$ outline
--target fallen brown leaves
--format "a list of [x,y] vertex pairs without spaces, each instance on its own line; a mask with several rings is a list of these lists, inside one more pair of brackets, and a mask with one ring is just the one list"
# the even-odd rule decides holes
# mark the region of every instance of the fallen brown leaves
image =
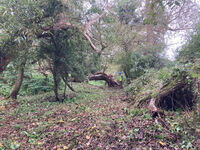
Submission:
[[[173,141],[170,132],[166,132],[161,123],[156,124],[154,120],[148,114],[148,112],[142,111],[132,113],[131,114],[127,103],[120,100],[124,93],[119,89],[101,89],[95,88],[95,93],[92,97],[92,92],[85,92],[80,102],[68,103],[62,103],[64,104],[48,102],[48,105],[44,105],[44,100],[32,102],[30,107],[28,107],[29,103],[27,105],[24,109],[29,112],[19,112],[18,116],[14,114],[20,105],[20,103],[16,106],[10,105],[8,109],[10,112],[0,114],[6,119],[0,121],[0,144],[0,148],[6,146],[6,140],[12,144],[13,142],[20,143],[20,149],[41,149],[45,150],[50,149],[71,149],[75,150],[80,149],[111,149],[115,150],[132,149],[141,149],[145,148],[152,149],[173,149],[169,141],[172,143],[181,142],[179,141]],[[20,118],[20,113],[24,113]],[[199,143],[198,139],[195,143]],[[30,108],[27,110],[26,107]]]

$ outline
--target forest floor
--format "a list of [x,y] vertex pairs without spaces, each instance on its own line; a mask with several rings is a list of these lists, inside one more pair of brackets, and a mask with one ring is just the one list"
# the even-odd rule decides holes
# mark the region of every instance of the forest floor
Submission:
[[[85,84],[76,84],[75,88],[78,92],[76,96],[72,93],[68,96],[74,98],[66,100],[62,103],[56,102],[52,102],[53,97],[53,93],[49,93],[30,97],[21,97],[16,101],[8,101],[2,100],[0,103],[0,149],[40,149],[44,150],[55,149],[59,150],[66,149],[71,149],[75,150],[80,149],[96,149],[121,150],[160,149],[196,149],[200,148],[199,130],[191,129],[190,124],[190,120],[188,120],[188,125],[183,125],[177,120],[183,120],[183,116],[187,116],[187,112],[181,114],[172,112],[168,112],[166,122],[170,125],[168,131],[160,124],[155,123],[148,111],[139,109],[130,109],[128,103],[123,101],[124,93],[122,89],[110,89],[106,87],[101,87]],[[171,136],[172,134],[176,136],[176,140]]]

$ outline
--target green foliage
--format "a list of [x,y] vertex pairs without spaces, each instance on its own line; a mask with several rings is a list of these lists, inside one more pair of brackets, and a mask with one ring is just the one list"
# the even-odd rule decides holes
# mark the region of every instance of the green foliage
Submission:
[[[55,67],[57,73],[61,75],[66,77],[69,72],[71,72],[72,76],[80,81],[83,81],[88,73],[95,70],[94,66],[98,65],[98,59],[95,60],[97,61],[93,61],[96,56],[95,55],[91,55],[89,54],[94,54],[89,45],[79,30],[73,29],[69,29],[66,31],[67,30],[58,31],[54,31],[52,32],[52,36],[50,39],[46,39],[41,42],[40,47],[41,45],[40,53],[42,56],[41,58],[47,59],[51,63],[53,67]],[[91,70],[87,67],[91,65]],[[93,58],[89,57],[92,56]]]
[[105,85],[105,81],[89,81],[89,83],[90,85],[103,86]]
[[159,79],[163,81],[167,81],[171,76],[170,77],[170,72],[168,68],[164,68],[160,70],[158,76]]
[[[4,38],[0,38],[0,44],[4,45],[2,50],[1,48],[1,53],[5,52],[7,50],[6,46],[8,45],[12,47],[18,45],[16,44],[20,44],[25,41],[33,40],[35,37],[34,33],[36,32],[38,27],[37,22],[42,16],[42,10],[38,8],[38,6],[39,2],[37,1],[29,0],[31,1],[25,1],[1,0],[0,5],[1,5],[0,10],[2,13],[0,17],[0,25],[2,34]],[[9,48],[9,52],[14,50],[10,49]],[[5,39],[5,36],[9,37]]]
[[32,95],[41,94],[43,93],[52,91],[53,79],[53,78],[51,75],[48,79],[48,80],[47,82],[46,78],[40,75],[39,76],[37,75],[33,75],[31,79],[27,79],[25,78],[23,82],[23,84],[20,91],[20,95]]
[[133,96],[137,96],[139,97],[135,99],[141,99],[139,100],[145,99],[148,94],[146,93],[150,93],[153,87],[155,87],[154,91],[155,90],[157,90],[155,89],[161,86],[161,85],[159,84],[163,82],[158,82],[157,76],[160,74],[155,72],[157,72],[157,71],[153,69],[149,70],[146,73],[134,80],[131,80],[131,82],[126,88],[125,86],[125,91],[131,95]]
[[87,14],[91,14],[89,15],[96,13],[100,13],[101,11],[99,7],[95,4],[92,4],[91,8],[87,11]]
[[16,77],[17,72],[15,68],[13,63],[11,63],[7,66],[7,70],[3,72],[3,74],[1,76],[2,79],[6,81],[6,83],[2,83],[4,82],[0,81],[0,95],[7,96],[9,96],[10,93],[13,85],[14,85]]
[[0,82],[0,95],[5,96],[9,96],[11,90],[11,86],[3,84],[4,83]]
[[14,63],[10,63],[7,67],[7,68],[3,73],[1,76],[3,77],[1,78],[4,78],[7,82],[8,85],[12,86],[15,82],[15,81],[17,74],[17,68],[18,66]]
[[120,22],[123,23],[128,24],[132,26],[139,22],[140,19],[139,18],[137,15],[136,10],[136,6],[135,1],[129,0],[121,0],[123,1],[119,1],[118,12]]
[[175,9],[179,7],[186,2],[184,1],[186,0],[159,0],[153,1],[155,0],[150,0],[149,3],[150,10],[148,16],[148,17],[145,21],[146,24],[152,23],[152,24],[156,25],[156,21],[159,15],[159,13],[163,13],[166,8],[169,9]]
[[197,27],[194,31],[190,36],[187,42],[178,52],[177,60],[178,60],[183,63],[192,62],[196,61],[195,60],[195,59],[199,59],[200,57],[200,43],[199,45],[200,37],[200,27]]
[[138,54],[137,54],[133,52],[129,52],[122,55],[122,56],[119,61],[119,62],[121,65],[121,70],[123,70],[128,76],[128,78],[134,79],[142,75],[143,74],[144,74],[146,66],[145,63],[145,59]]
[[[187,76],[186,77],[184,81],[187,86],[187,88],[184,92],[185,95],[188,95],[188,100],[192,98],[189,97],[195,96],[193,102],[198,103],[199,99],[199,93],[197,89],[197,86],[199,81],[198,77],[199,71],[195,69],[198,64],[198,63],[192,64],[194,63],[188,63],[187,65],[179,64],[178,62],[174,62],[174,66],[170,65],[163,68],[159,70],[152,69],[147,71],[147,72],[140,77],[134,80],[131,80],[130,83],[125,89],[129,96],[132,101],[133,106],[137,108],[143,106],[145,106],[149,99],[150,100],[153,96],[153,98],[157,96],[162,88],[162,90],[166,90],[172,88],[177,82],[180,78],[183,73]],[[180,88],[180,92],[174,93],[175,96],[176,94],[177,102],[183,96],[179,94],[182,92]],[[192,107],[193,103],[192,105],[190,102],[187,102],[191,104],[189,107]],[[197,107],[197,111],[198,113],[198,109]],[[193,108],[196,109],[196,107]]]
[[[48,77],[48,80],[43,76],[42,75],[35,72],[32,74],[32,67],[35,67],[30,65],[28,66],[27,66],[25,70],[23,83],[19,93],[19,95],[23,96],[28,95],[34,95],[52,91],[53,79],[52,75]],[[17,74],[16,70],[17,70],[15,65],[14,67],[14,63],[10,63],[7,68],[6,71],[3,72],[2,77],[7,83],[3,83],[3,81],[0,81],[0,95],[6,96],[10,96],[9,95],[15,82]]]
[[131,110],[130,113],[131,116],[139,116],[144,113],[145,113],[144,110],[140,109],[136,109],[138,108]]
[[86,79],[86,75],[88,75],[88,73],[96,71],[97,68],[98,70],[99,63],[99,59],[97,55],[93,54],[93,52],[87,40],[86,41],[83,35],[78,29],[72,28],[73,29],[59,30],[55,30],[49,35],[47,32],[47,37],[45,37],[41,40],[40,45],[39,57],[41,60],[45,60],[50,63],[51,68],[50,70],[53,76],[54,80],[54,91],[57,98],[58,100],[57,92],[62,78],[64,82],[67,82],[68,78],[68,74],[70,73],[72,77],[73,78],[77,81],[83,81]]
[[61,1],[57,0],[53,0],[43,1],[44,0],[40,1],[40,8],[42,8],[43,15],[45,18],[48,17],[56,17],[56,15],[60,13],[63,9],[63,5]]
[[125,73],[127,78],[134,79],[141,76],[142,75],[148,70],[146,69],[153,68],[159,68],[163,66],[163,61],[157,52],[153,49],[147,49],[149,50],[143,49],[144,53],[144,54],[133,52],[127,52],[121,56],[121,57],[118,62],[121,66],[121,71],[122,69]]
[[97,71],[101,70],[102,66],[101,65],[101,59],[99,55],[95,53],[91,53],[90,57],[89,55],[89,60],[86,60],[87,68],[88,70],[89,68],[88,73],[92,73],[92,74],[97,72]]
[[145,113],[142,115],[143,119],[150,120],[152,119],[152,116],[149,114]]
[[21,61],[17,61],[28,57],[29,61],[35,60],[36,46],[38,35],[42,34],[41,28],[48,26],[52,26],[56,15],[62,10],[62,6],[60,0],[48,0],[50,1],[42,0],[37,1],[33,0],[18,0],[20,1],[12,0],[2,0],[0,3],[0,29],[1,27],[0,44],[1,47],[0,52],[0,59],[5,56],[11,59],[11,61],[15,60],[16,62],[21,63]]

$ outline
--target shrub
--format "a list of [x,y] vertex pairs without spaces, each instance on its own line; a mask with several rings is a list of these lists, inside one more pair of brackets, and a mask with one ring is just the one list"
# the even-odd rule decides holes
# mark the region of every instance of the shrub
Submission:
[[178,52],[177,60],[179,60],[179,61],[184,63],[193,62],[196,60],[194,59],[200,58],[200,42],[199,44],[200,38],[200,27],[197,27],[189,37],[189,38],[186,44],[184,46],[183,44],[182,50],[181,48]]
[[52,76],[49,77],[47,82],[46,78],[40,75],[35,75],[30,79],[24,79],[23,84],[20,91],[20,95],[34,95],[43,93],[52,91],[53,80]]
[[163,66],[162,59],[154,53],[146,54],[145,55],[134,52],[126,52],[126,53],[122,55],[118,62],[120,64],[121,68],[121,70],[123,70],[126,76],[126,78],[132,79],[136,79],[136,78],[141,76],[142,75],[150,68],[159,68]]
[[144,58],[140,56],[140,55],[133,52],[128,52],[123,55],[122,56],[119,61],[119,63],[121,66],[121,70],[123,70],[126,76],[126,78],[134,79],[144,74],[145,72],[145,67],[146,69],[145,62]]

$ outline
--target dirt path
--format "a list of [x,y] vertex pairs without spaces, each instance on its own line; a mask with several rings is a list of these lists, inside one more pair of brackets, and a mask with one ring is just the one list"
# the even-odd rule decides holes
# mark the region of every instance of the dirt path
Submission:
[[1,118],[0,121],[0,150],[3,147],[8,149],[12,147],[19,147],[22,149],[30,148],[47,149],[55,149],[59,148],[68,149],[78,148],[82,149],[109,148],[112,141],[107,141],[113,133],[112,132],[113,128],[116,128],[115,120],[121,121],[125,114],[127,105],[128,104],[120,101],[120,95],[124,93],[120,90],[96,87],[97,86],[80,85],[79,88],[80,88],[78,96],[71,100],[65,101],[65,104],[52,102],[47,101],[45,96],[31,97],[24,98],[14,102],[4,102],[5,107],[0,113]]
[[63,103],[48,102],[46,98],[49,95],[41,95],[33,97],[28,97],[21,99],[14,103],[6,104],[6,111],[1,110],[0,115],[0,149],[9,149],[13,148],[28,149],[41,149],[45,150],[52,149],[71,149],[75,150],[80,149],[95,150],[93,149],[124,150],[124,149],[131,150],[138,150],[146,148],[155,149],[163,149],[161,148],[173,149],[170,143],[167,143],[163,140],[172,140],[168,134],[163,129],[161,125],[155,125],[150,115],[144,110],[129,110],[127,103],[122,101],[123,92],[122,90],[103,88],[81,84],[77,86],[79,93],[76,97],[70,100],[67,100]]

